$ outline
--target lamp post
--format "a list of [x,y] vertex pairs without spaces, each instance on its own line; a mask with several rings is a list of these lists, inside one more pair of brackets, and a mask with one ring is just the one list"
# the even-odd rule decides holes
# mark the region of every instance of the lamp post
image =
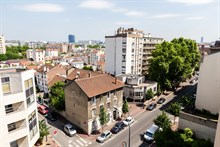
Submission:
[[[129,129],[129,134],[128,147],[130,147],[130,123],[128,123]],[[114,108],[122,113],[124,113],[116,107],[114,107]],[[129,116],[130,116],[130,115],[129,114]]]

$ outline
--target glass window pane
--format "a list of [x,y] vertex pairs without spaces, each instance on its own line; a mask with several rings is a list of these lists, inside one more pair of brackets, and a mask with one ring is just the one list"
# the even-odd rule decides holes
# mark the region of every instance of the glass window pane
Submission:
[[2,84],[3,92],[4,93],[9,93],[10,91],[10,84],[8,83],[4,83],[6,84]]
[[28,89],[29,85],[28,87],[28,80],[26,80],[25,83],[25,89]]
[[27,80],[29,81],[29,87],[32,87],[33,86],[33,82],[32,79]]

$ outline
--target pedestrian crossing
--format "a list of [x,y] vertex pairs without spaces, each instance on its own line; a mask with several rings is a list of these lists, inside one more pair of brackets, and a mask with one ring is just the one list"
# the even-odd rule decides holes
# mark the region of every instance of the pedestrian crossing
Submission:
[[69,145],[67,146],[72,147],[86,147],[90,145],[91,143],[92,142],[88,142],[83,139],[84,138],[78,137],[77,138],[77,139],[73,141],[74,140],[69,140]]

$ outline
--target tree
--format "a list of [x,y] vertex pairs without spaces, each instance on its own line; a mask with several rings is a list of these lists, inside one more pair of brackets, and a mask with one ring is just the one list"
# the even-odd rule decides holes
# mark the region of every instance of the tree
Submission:
[[0,54],[0,61],[3,61],[7,60],[7,56],[4,54]]
[[176,103],[172,103],[168,108],[168,109],[173,116],[174,114],[174,122],[175,124],[175,119],[178,115],[179,117],[179,115],[181,108],[179,104],[175,102]]
[[107,114],[104,108],[105,107],[101,107],[99,116],[99,120],[102,127],[102,133],[103,131],[104,126],[108,121]]
[[156,46],[156,48],[152,53],[152,57],[150,60],[149,71],[149,75],[150,79],[157,81],[161,87],[161,91],[168,90],[174,88],[180,84],[180,82],[181,82],[192,74],[197,66],[199,65],[200,55],[195,41],[188,39],[180,38],[178,39],[174,39],[170,42],[165,41],[162,43]]
[[191,138],[193,135],[193,133],[191,129],[190,128],[186,128],[185,127],[184,132],[182,135],[181,133],[181,137],[186,144],[190,146],[191,144],[192,146],[193,139]]
[[128,111],[129,113],[129,106],[127,100],[125,100],[122,107],[122,111],[125,115]]
[[91,66],[84,66],[83,68],[84,70],[88,70],[93,71],[93,67]]
[[146,97],[148,100],[154,97],[154,94],[151,88],[148,90],[147,89],[146,96]]
[[158,115],[156,119],[154,119],[154,123],[158,126],[164,130],[165,129],[170,129],[171,125],[171,122],[169,118],[165,112],[163,110],[162,114]]
[[65,106],[64,91],[65,83],[63,82],[58,82],[54,84],[50,89],[50,96],[49,94],[50,100],[50,105],[54,108],[59,111],[64,110],[65,110]]
[[50,133],[49,132],[49,128],[46,124],[45,120],[41,120],[43,121],[39,121],[39,125],[40,135],[39,142],[42,143],[44,137],[46,136],[46,140],[47,142],[47,137]]

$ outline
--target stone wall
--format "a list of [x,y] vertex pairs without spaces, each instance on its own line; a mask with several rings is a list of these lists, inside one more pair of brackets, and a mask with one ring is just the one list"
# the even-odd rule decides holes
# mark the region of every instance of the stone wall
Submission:
[[189,128],[192,129],[193,132],[196,137],[201,138],[207,139],[211,139],[212,142],[214,142],[217,125],[217,122],[209,119],[193,115],[188,113],[182,112],[180,112],[179,121],[179,129],[184,130],[185,128]]

